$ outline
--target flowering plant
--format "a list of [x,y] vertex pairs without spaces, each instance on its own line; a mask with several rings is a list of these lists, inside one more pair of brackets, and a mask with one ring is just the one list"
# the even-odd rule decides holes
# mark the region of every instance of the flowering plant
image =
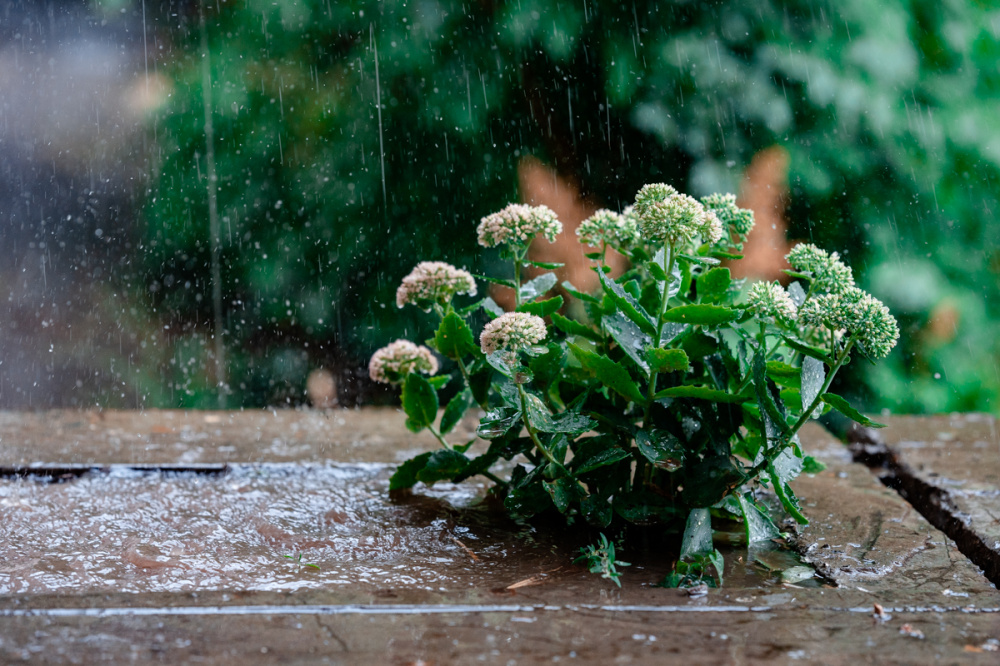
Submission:
[[[743,521],[748,545],[779,535],[756,490],[768,487],[795,521],[806,522],[789,482],[804,470],[820,468],[804,451],[796,434],[807,421],[832,408],[865,425],[878,426],[828,389],[836,373],[855,352],[875,360],[888,354],[898,337],[896,322],[882,303],[855,287],[852,272],[838,257],[811,245],[799,245],[789,254],[791,286],[758,282],[747,290],[720,262],[738,255],[753,224],[752,212],[737,208],[733,195],[714,195],[696,200],[664,184],[645,185],[623,214],[601,209],[577,231],[602,285],[597,294],[584,293],[565,281],[557,290],[556,265],[529,261],[527,253],[532,237],[541,234],[551,241],[562,229],[553,212],[544,207],[513,205],[482,220],[478,230],[480,245],[499,248],[512,263],[512,278],[482,278],[514,292],[515,311],[506,313],[489,297],[458,309],[453,297],[477,293],[473,276],[448,264],[422,262],[403,282],[396,301],[431,309],[439,320],[436,334],[426,343],[453,366],[462,384],[439,415],[439,392],[451,377],[434,376],[439,366],[428,349],[400,340],[373,355],[370,369],[373,380],[402,384],[402,404],[411,431],[430,430],[443,448],[416,456],[399,467],[389,483],[392,490],[479,475],[489,478],[509,513],[524,519],[550,511],[603,531],[630,524],[658,524],[680,536],[680,557],[673,581],[698,581],[712,566],[721,580],[721,557],[712,545],[711,518],[723,515]],[[446,437],[473,406],[482,410],[477,435],[490,443],[486,451],[471,456],[472,441],[453,445]],[[616,279],[604,263],[608,248],[624,254],[632,266]],[[580,322],[561,315],[565,297],[581,300],[588,317]],[[471,322],[480,309],[491,319],[476,339]],[[493,469],[501,459],[515,463],[505,479]],[[537,277],[522,282],[522,269],[539,270]],[[613,562],[601,562],[600,571],[614,571]]]

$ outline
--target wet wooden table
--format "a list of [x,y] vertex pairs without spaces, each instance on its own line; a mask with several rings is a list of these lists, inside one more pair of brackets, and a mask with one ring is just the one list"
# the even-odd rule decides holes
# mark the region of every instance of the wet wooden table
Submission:
[[[441,539],[441,561],[461,570],[462,585],[343,585],[279,591],[210,587],[173,592],[14,591],[3,563],[18,554],[17,543],[0,544],[0,617],[0,663],[37,662],[445,664],[650,663],[684,659],[684,663],[997,663],[1000,653],[1000,596],[996,589],[1000,548],[1000,442],[993,417],[967,416],[892,419],[879,435],[861,432],[849,448],[813,425],[804,432],[805,447],[828,466],[824,473],[800,478],[795,486],[813,523],[793,533],[795,548],[830,582],[810,588],[776,582],[741,586],[741,578],[700,598],[654,586],[662,572],[651,567],[626,570],[621,590],[571,565],[572,552],[555,548],[527,550],[516,564],[497,558],[466,556],[450,532]],[[0,468],[38,467],[72,478],[84,469],[114,464],[210,469],[222,463],[395,463],[435,445],[431,438],[408,434],[398,411],[373,409],[318,412],[86,412],[0,413]]]

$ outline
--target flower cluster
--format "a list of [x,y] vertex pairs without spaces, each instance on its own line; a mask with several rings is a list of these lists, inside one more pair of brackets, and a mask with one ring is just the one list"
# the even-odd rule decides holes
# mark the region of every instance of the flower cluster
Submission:
[[541,234],[550,242],[554,242],[556,237],[562,230],[562,225],[552,210],[545,206],[531,206],[523,204],[511,204],[502,210],[482,218],[477,230],[479,244],[485,247],[494,247],[501,244],[507,244],[513,247],[526,247],[536,234]]
[[600,209],[582,222],[577,229],[576,233],[582,243],[592,247],[599,248],[606,245],[616,248],[627,247],[636,243],[639,237],[637,221],[633,216],[620,214],[606,209]]
[[885,357],[895,345],[899,335],[897,323],[885,305],[880,301],[861,289],[852,286],[837,293],[825,294],[813,297],[800,308],[799,315],[802,322],[808,325],[823,327],[834,330],[845,330],[854,336],[868,354],[875,358]]
[[410,372],[420,372],[433,376],[438,370],[438,361],[427,347],[417,345],[407,340],[397,340],[376,351],[371,358],[369,365],[369,375],[373,381],[384,383],[400,383]]
[[786,257],[793,268],[798,271],[811,274],[812,288],[821,292],[841,293],[855,286],[852,269],[842,262],[837,252],[829,253],[812,244],[803,243],[796,246]]
[[546,328],[543,320],[538,316],[526,313],[514,312],[508,312],[487,323],[482,332],[480,338],[481,351],[485,354],[491,354],[501,351],[515,352],[520,350],[527,349],[541,341],[546,337]]
[[722,194],[716,193],[702,198],[701,202],[706,208],[714,213],[728,230],[737,234],[740,238],[745,239],[754,226],[754,215],[752,210],[739,208],[736,204],[736,198],[734,194]]
[[651,239],[662,240],[674,247],[687,246],[700,236],[703,241],[712,244],[719,241],[723,234],[722,224],[717,215],[690,196],[678,193],[673,187],[662,183],[645,185],[636,195],[635,214],[638,216],[643,236]]
[[780,284],[768,282],[757,282],[751,287],[747,296],[746,308],[761,318],[771,317],[783,324],[790,324],[796,319],[797,307],[789,295]]
[[396,305],[401,308],[408,304],[413,304],[425,310],[429,310],[433,304],[446,305],[455,295],[462,294],[475,295],[477,291],[475,280],[470,273],[443,262],[420,262],[402,281],[396,292]]

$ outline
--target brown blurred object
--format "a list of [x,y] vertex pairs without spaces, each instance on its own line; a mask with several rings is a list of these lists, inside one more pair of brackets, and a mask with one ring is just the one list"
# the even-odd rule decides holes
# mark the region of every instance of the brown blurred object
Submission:
[[949,299],[944,299],[933,308],[930,314],[929,320],[924,330],[925,335],[929,343],[935,345],[940,345],[952,342],[957,335],[957,329],[961,320],[961,313],[957,303]]
[[[521,160],[518,169],[519,183],[522,201],[531,205],[545,205],[554,211],[563,225],[563,231],[553,244],[538,240],[530,248],[530,258],[536,261],[566,264],[556,272],[560,282],[567,280],[584,292],[591,292],[599,286],[597,276],[590,268],[594,264],[583,255],[589,250],[579,243],[575,232],[580,223],[596,211],[598,206],[580,196],[578,186],[535,158],[529,156]],[[491,296],[506,310],[512,310],[514,306],[513,294],[508,288],[491,289]],[[613,274],[619,274],[625,270],[627,260],[619,254],[609,250],[606,262],[613,268]],[[538,272],[529,270],[526,277],[530,277]]]
[[[769,280],[785,279],[783,270],[789,267],[784,257],[793,246],[786,238],[787,226],[783,217],[788,192],[787,183],[789,155],[782,147],[774,146],[756,154],[747,168],[740,189],[738,205],[754,211],[755,224],[744,249],[744,258],[729,264],[735,277]],[[557,273],[560,281],[567,280],[584,292],[594,291],[598,285],[597,275],[590,269],[593,263],[584,256],[587,249],[578,242],[575,232],[580,223],[599,208],[595,203],[581,197],[578,186],[535,158],[529,156],[521,160],[518,171],[522,201],[532,205],[546,205],[554,211],[563,225],[563,231],[554,243],[537,242],[532,245],[530,255],[533,260],[566,264]],[[509,289],[493,288],[490,295],[507,311],[514,308],[513,295]],[[616,252],[608,251],[607,262],[616,276],[627,267],[626,259]]]
[[784,219],[785,202],[788,196],[787,180],[789,165],[789,156],[786,150],[777,145],[756,153],[746,170],[737,202],[739,206],[752,210],[755,217],[755,225],[744,248],[744,258],[729,264],[734,277],[767,280],[788,279],[782,271],[789,267],[784,257],[793,245],[786,238],[787,226]]
[[321,368],[311,371],[307,378],[306,389],[309,400],[313,407],[319,409],[327,409],[332,408],[338,405],[338,399],[336,382],[333,374],[327,369]]

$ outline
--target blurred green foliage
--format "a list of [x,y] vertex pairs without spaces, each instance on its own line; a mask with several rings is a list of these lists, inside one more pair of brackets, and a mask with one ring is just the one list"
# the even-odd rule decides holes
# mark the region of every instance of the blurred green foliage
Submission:
[[[838,251],[901,319],[904,342],[888,362],[872,370],[855,366],[841,391],[897,411],[995,409],[999,389],[997,332],[1000,258],[994,189],[1000,176],[1000,125],[995,120],[1000,93],[1000,14],[991,3],[959,0],[665,2],[604,3],[521,0],[516,2],[246,0],[206,4],[222,250],[222,284],[234,406],[300,399],[307,370],[320,364],[361,365],[370,351],[415,329],[412,313],[395,309],[391,290],[418,260],[444,259],[482,273],[491,256],[476,252],[474,227],[480,217],[517,198],[516,162],[531,154],[554,166],[604,206],[626,206],[642,183],[663,180],[694,194],[736,190],[743,168],[759,149],[780,144],[791,156],[790,234]],[[212,310],[201,38],[197,7],[186,5],[161,16],[179,46],[168,70],[175,84],[169,105],[155,123],[162,156],[146,210],[145,267],[158,308],[174,313],[197,336],[211,330]],[[210,382],[181,394],[180,405],[204,405]]]

